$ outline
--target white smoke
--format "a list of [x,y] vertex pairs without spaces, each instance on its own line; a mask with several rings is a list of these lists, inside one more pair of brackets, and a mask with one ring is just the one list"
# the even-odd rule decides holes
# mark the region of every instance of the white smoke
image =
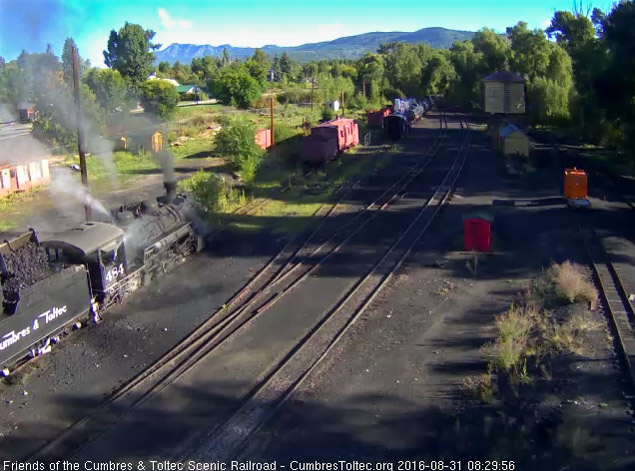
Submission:
[[72,212],[76,212],[78,204],[68,205],[70,199],[71,203],[78,203],[82,206],[88,204],[95,213],[108,216],[110,213],[106,207],[96,198],[90,193],[88,189],[79,183],[70,172],[64,169],[60,169],[54,173],[49,190],[52,196],[55,200],[60,202],[62,206],[73,206]]

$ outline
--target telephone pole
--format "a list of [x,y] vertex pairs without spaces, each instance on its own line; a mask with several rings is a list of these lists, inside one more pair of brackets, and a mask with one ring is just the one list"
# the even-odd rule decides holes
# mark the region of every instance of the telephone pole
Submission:
[[315,83],[315,79],[313,76],[312,80],[311,95],[311,109],[313,112],[314,103],[314,99]]
[[271,96],[270,99],[270,120],[271,140],[271,145],[274,146],[275,144],[274,120],[274,107],[273,96]]
[[362,84],[362,93],[364,98],[366,98],[366,81],[363,81]]
[[[83,130],[81,124],[82,118],[80,100],[80,81],[79,74],[78,53],[77,48],[73,45],[72,54],[73,83],[74,87],[74,96],[76,120],[77,134],[78,149],[80,164],[81,180],[87,195],[88,193],[88,179],[85,153],[84,148],[84,139]],[[90,221],[92,218],[91,208],[87,201],[85,201],[85,213],[86,221]]]

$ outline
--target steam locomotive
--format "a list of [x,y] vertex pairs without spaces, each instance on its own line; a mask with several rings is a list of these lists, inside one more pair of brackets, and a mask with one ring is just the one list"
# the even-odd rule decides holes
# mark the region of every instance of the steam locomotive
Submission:
[[0,244],[0,301],[2,305],[0,316],[0,370],[6,377],[10,368],[26,358],[47,353],[60,336],[87,320],[100,321],[102,313],[114,304],[122,302],[128,295],[158,275],[168,271],[186,257],[203,249],[204,239],[197,206],[187,194],[177,194],[175,182],[165,182],[166,195],[153,200],[122,207],[111,215],[110,222],[99,221],[89,222],[41,241],[33,230],[14,239]]

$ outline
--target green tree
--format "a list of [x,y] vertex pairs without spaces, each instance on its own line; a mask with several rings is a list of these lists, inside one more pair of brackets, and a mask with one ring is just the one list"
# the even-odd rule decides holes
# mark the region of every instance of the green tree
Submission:
[[[62,74],[64,81],[68,84],[73,84],[73,49],[78,49],[73,39],[69,37],[65,41],[63,48],[62,57]],[[81,57],[78,57],[78,64],[81,64]],[[81,77],[81,70],[80,72],[80,79]]]
[[234,118],[215,135],[215,151],[220,155],[228,157],[232,163],[234,163],[240,171],[243,180],[248,183],[253,182],[256,172],[262,161],[265,152],[257,146],[255,142],[255,135],[256,129],[253,124],[243,119],[238,118]]
[[399,90],[408,96],[416,96],[422,94],[421,85],[421,80],[423,65],[418,49],[412,45],[403,43],[389,43],[381,46],[379,50],[380,54],[384,55],[386,76],[393,90]]
[[212,78],[218,69],[218,64],[213,56],[205,56],[201,58],[193,58],[191,65],[191,69],[192,73],[198,77],[201,84],[205,83]]
[[487,75],[500,70],[508,70],[509,66],[509,60],[511,51],[509,45],[504,38],[490,29],[484,28],[476,33],[472,39],[475,52],[482,54],[483,66],[479,72],[483,75]]
[[481,72],[483,68],[483,54],[475,50],[474,44],[471,41],[455,42],[449,53],[449,58],[457,75],[460,79],[455,81],[452,86],[452,90],[449,98],[454,102],[460,104],[469,108],[473,102],[480,102],[480,94]]
[[158,71],[162,73],[163,74],[168,74],[171,72],[171,68],[169,62],[165,61],[161,61],[158,66]]
[[118,32],[112,29],[108,41],[107,49],[103,52],[106,66],[118,70],[125,79],[129,80],[134,91],[138,90],[151,72],[153,68],[153,64],[155,57],[153,51],[161,47],[161,44],[155,44],[151,42],[155,35],[155,32],[151,30],[145,30],[139,25],[126,22],[124,26]]
[[85,80],[86,83],[95,95],[97,104],[110,115],[115,115],[129,110],[132,104],[129,98],[128,89],[126,82],[117,70],[109,69],[101,69],[93,68],[87,74]]
[[358,62],[358,74],[360,82],[366,82],[367,96],[374,100],[378,100],[383,96],[384,91],[382,86],[385,72],[383,56],[379,54],[367,53],[366,52]]
[[231,64],[231,59],[227,50],[224,46],[220,59],[220,63],[221,67],[225,67]]
[[232,105],[241,108],[248,108],[261,94],[261,88],[257,81],[251,77],[245,66],[237,63],[234,63],[229,66],[221,69],[208,84],[208,88],[218,100],[227,105]]
[[635,3],[631,1],[622,1],[603,19],[602,24],[603,39],[608,51],[607,65],[605,74],[596,81],[597,92],[615,126],[620,130],[624,141],[623,145],[632,152],[633,147],[635,147],[635,108],[635,60],[635,27]]
[[279,65],[281,74],[283,78],[286,77],[291,78],[292,70],[292,61],[287,52],[283,52],[280,58]]
[[532,31],[528,29],[526,22],[520,22],[515,26],[507,29],[507,34],[511,41],[511,47],[512,51],[511,64],[512,70],[527,77],[531,80],[539,76],[544,76],[549,65],[549,54],[548,41],[543,31],[538,29]]
[[253,56],[247,60],[245,64],[248,71],[252,78],[254,78],[262,87],[266,83],[269,69],[270,69],[271,65],[267,55],[260,49],[256,49]]
[[457,80],[457,75],[452,63],[449,59],[449,52],[441,51],[437,51],[429,60],[423,69],[422,74],[422,82],[424,94],[429,95],[435,94],[448,95],[454,82]]
[[180,98],[176,88],[170,83],[164,80],[149,80],[144,82],[141,87],[141,103],[145,110],[163,119],[169,118],[175,111]]

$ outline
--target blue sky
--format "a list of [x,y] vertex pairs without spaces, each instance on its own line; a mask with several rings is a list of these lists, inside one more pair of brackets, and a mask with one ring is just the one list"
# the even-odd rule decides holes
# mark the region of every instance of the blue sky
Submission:
[[23,48],[30,52],[43,51],[49,42],[59,56],[65,37],[72,36],[77,43],[82,56],[90,59],[94,65],[103,66],[102,51],[106,46],[110,29],[118,29],[127,21],[139,24],[156,32],[155,41],[166,46],[174,42],[186,43],[259,47],[268,44],[290,46],[326,40],[373,31],[412,31],[425,27],[439,26],[448,28],[474,31],[486,26],[501,32],[508,26],[524,20],[533,28],[546,27],[555,10],[572,8],[573,0],[534,0],[527,2],[492,0],[422,0],[398,2],[382,0],[323,0],[307,2],[294,1],[216,0],[179,0],[174,2],[141,0],[0,0],[0,55],[11,61]]

